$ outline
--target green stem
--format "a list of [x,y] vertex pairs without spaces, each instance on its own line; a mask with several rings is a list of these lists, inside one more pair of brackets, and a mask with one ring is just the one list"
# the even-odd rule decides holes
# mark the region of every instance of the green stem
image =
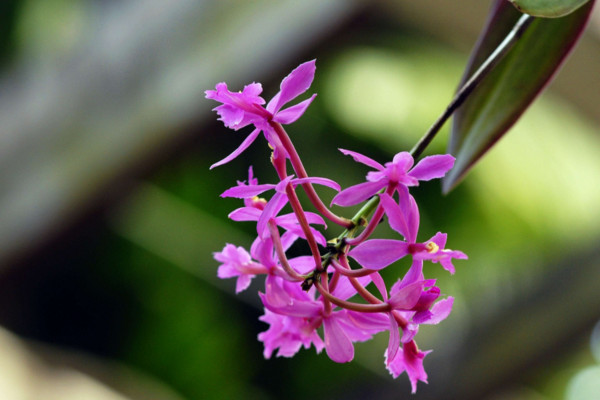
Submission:
[[501,43],[483,63],[479,68],[457,92],[455,96],[446,109],[409,153],[416,159],[420,156],[442,127],[447,120],[469,96],[478,85],[504,57],[517,42],[534,19],[531,15],[524,14],[516,23],[512,29]]

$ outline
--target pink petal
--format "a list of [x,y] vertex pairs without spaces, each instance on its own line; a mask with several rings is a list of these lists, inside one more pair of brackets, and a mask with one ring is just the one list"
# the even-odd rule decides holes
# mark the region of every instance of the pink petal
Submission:
[[337,321],[344,332],[348,338],[352,342],[361,342],[366,341],[372,339],[374,333],[379,333],[372,330],[365,330],[355,324],[353,319],[348,314],[347,309],[342,311],[336,312]]
[[292,181],[293,177],[293,175],[289,175],[291,176],[288,176],[284,179],[279,182],[275,187],[275,189],[278,193],[285,194],[287,185]]
[[384,170],[384,166],[372,159],[359,153],[348,150],[342,149],[338,149],[345,155],[349,155],[357,162],[359,162],[371,167],[377,170]]
[[454,298],[453,297],[449,297],[446,299],[441,300],[434,304],[431,310],[432,316],[429,320],[423,323],[430,324],[437,324],[446,318],[447,318],[451,311],[452,310]]
[[433,287],[427,291],[423,291],[417,303],[412,309],[418,312],[413,316],[413,322],[418,323],[421,316],[418,315],[422,314],[425,315],[427,319],[431,318],[430,310],[434,303],[439,297],[440,293],[440,289],[437,287]]
[[413,308],[417,303],[420,297],[423,290],[423,282],[422,281],[418,282],[415,282],[404,287],[394,294],[390,298],[387,302],[395,309],[402,310],[409,310]]
[[[408,232],[410,236],[406,239],[412,242],[416,241],[419,228],[420,220],[420,216],[418,207],[415,200],[409,193],[407,197],[409,205],[407,206],[409,211],[405,211],[405,215],[407,215],[408,223]],[[408,192],[408,188],[403,188],[406,189]]]
[[397,353],[400,345],[399,326],[392,313],[389,313],[389,318],[390,328],[389,326],[390,335],[388,347],[387,352],[387,362],[388,364],[393,360]]
[[[284,215],[278,216],[276,220],[279,225],[283,227],[284,225],[288,226],[290,225],[299,224],[297,216],[293,213],[289,213]],[[326,225],[324,220],[320,215],[310,212],[305,212],[306,219],[309,224],[315,224]]]
[[229,91],[226,82],[220,82],[216,84],[215,90],[205,90],[205,98],[221,102],[224,103],[230,98],[226,96]]
[[267,106],[268,111],[274,114],[278,112],[283,105],[305,92],[309,88],[313,81],[316,68],[316,60],[312,60],[304,63],[295,68],[290,74],[283,79],[280,86],[280,92],[271,100]]
[[346,188],[334,197],[331,204],[336,204],[343,207],[354,205],[366,200],[375,194],[386,185],[386,182],[381,181],[377,182],[365,182]]
[[282,287],[279,282],[282,279],[269,274],[266,279],[265,286],[265,294],[263,295],[260,293],[263,304],[268,308],[275,308],[284,307],[292,301],[290,296]]
[[448,271],[451,275],[455,274],[455,268],[451,260],[451,258],[446,258],[448,259],[444,259],[440,260],[440,263],[444,269]]
[[417,383],[418,380],[427,383],[427,378],[428,378],[423,366],[423,359],[430,351],[423,352],[418,349],[414,340],[404,344],[403,347],[404,364],[412,386],[412,394],[416,393]]
[[[275,220],[277,224],[285,230],[287,231],[284,234],[290,233],[298,237],[301,237],[306,240],[306,236],[302,227],[298,224],[291,225],[285,224],[280,224],[277,217]],[[318,231],[310,226],[311,231],[314,236],[317,243],[325,247],[327,241],[323,235]]]
[[314,93],[310,98],[299,103],[293,106],[283,110],[279,112],[273,117],[273,121],[283,124],[290,124],[294,122],[300,118],[304,113],[308,107],[312,102],[316,96]]
[[392,296],[395,292],[410,284],[418,281],[422,281],[424,277],[422,272],[423,268],[423,260],[413,259],[413,263],[405,275],[396,287],[396,283],[389,292]]
[[221,197],[226,197],[243,198],[250,198],[258,195],[264,192],[275,188],[275,184],[263,184],[259,185],[245,186],[238,185],[226,190],[226,191],[221,194]]
[[258,319],[271,325],[268,330],[259,334],[258,339],[264,343],[265,349],[263,354],[266,358],[270,358],[274,350],[279,348],[277,356],[291,357],[303,346],[308,349],[312,342],[315,346],[318,354],[324,346],[320,338],[315,330],[307,324],[303,318],[295,318],[276,314],[265,308],[265,314]]
[[[325,236],[315,229],[311,227],[311,231],[315,237],[316,242],[322,246],[325,247],[327,246],[327,239],[324,237]],[[304,239],[306,239],[305,236]]]
[[354,350],[353,345],[336,320],[332,317],[323,319],[324,334],[325,338],[325,346],[327,354],[332,361],[342,363],[348,362],[352,360],[354,356]]
[[236,294],[241,292],[248,288],[254,275],[252,275],[244,274],[239,276],[236,282]]
[[262,240],[257,237],[253,242],[250,249],[250,253],[253,258],[262,262],[272,259],[273,249],[273,245],[271,240]]
[[254,177],[253,171],[253,167],[251,165],[248,170],[248,185],[257,185],[258,183],[258,179]]
[[285,231],[281,237],[282,247],[286,250],[290,248],[293,243],[297,240],[299,236],[288,231]]
[[404,151],[404,152],[397,153],[393,158],[392,164],[393,164],[399,169],[402,171],[407,171],[412,167],[414,163],[414,159],[410,153]]
[[268,304],[270,303],[265,303],[265,307],[278,314],[285,315],[292,317],[305,318],[310,318],[317,317],[322,311],[322,303],[317,302],[301,301],[295,301],[291,304],[288,304],[284,306],[278,307],[273,307]]
[[225,126],[231,129],[238,130],[246,126],[251,122],[252,118],[250,117],[245,120],[246,114],[244,110],[240,108],[228,104],[224,104],[214,108],[213,111],[216,111],[219,116],[218,120],[222,121]]
[[370,182],[374,182],[385,181],[387,185],[390,181],[388,171],[384,170],[382,171],[376,170],[374,171],[369,171],[366,175],[366,180]]
[[266,139],[273,151],[272,156],[273,160],[283,160],[289,158],[289,156],[283,145],[278,137],[276,131],[267,123],[262,124],[257,126],[264,130],[263,131]]
[[[444,258],[441,258],[439,261],[443,268],[448,271],[452,276],[455,272],[455,268],[452,262],[452,258],[462,259],[466,259],[467,257],[464,253],[457,251],[451,251],[453,252],[449,252],[448,257]],[[461,253],[459,254],[451,254],[453,253]]]
[[387,287],[384,280],[378,272],[373,272],[375,273],[370,274],[371,278],[372,281],[381,294],[384,301],[388,299]]
[[231,212],[228,216],[228,218],[234,221],[257,221],[259,218],[262,211],[256,208],[252,207],[243,207],[235,210]]
[[390,324],[389,318],[388,314],[380,313],[365,313],[353,311],[346,310],[346,315],[353,325],[364,331],[367,331],[371,333],[377,333],[385,330],[389,330]]
[[[352,285],[348,277],[341,276],[339,280],[337,285],[333,291],[332,290],[332,295],[340,299],[344,300],[348,299],[357,293],[356,289]],[[359,284],[364,287],[368,285],[371,281],[371,277],[367,275],[367,276],[356,278]]]
[[223,103],[223,104],[213,109],[218,113],[222,122],[228,127],[235,130],[238,130],[248,125],[271,117],[271,114],[259,106],[264,104],[264,100],[259,95],[262,90],[261,84],[254,83],[246,86],[242,92],[229,92],[226,83],[222,82],[216,85],[216,91],[206,91],[206,97],[213,100]]
[[435,243],[440,249],[444,249],[447,241],[447,233],[438,232],[429,240]]
[[417,324],[413,324],[409,323],[407,327],[403,331],[401,339],[401,343],[406,343],[412,341],[418,332],[419,325]]
[[257,137],[261,131],[260,129],[256,129],[250,133],[237,149],[228,156],[218,162],[211,165],[210,170],[216,167],[227,163],[236,158],[240,154],[247,148],[248,148]]
[[455,159],[452,155],[435,155],[426,157],[419,162],[408,174],[409,175],[419,180],[424,181],[442,177],[453,167]]
[[218,278],[222,279],[226,279],[238,276],[240,275],[240,271],[233,264],[229,263],[224,263],[218,267],[217,274]]
[[221,82],[216,85],[216,90],[209,90],[205,91],[206,98],[218,101],[225,104],[236,105],[234,106],[242,107],[251,104],[256,104],[261,105],[266,102],[259,96],[262,92],[262,85],[259,83],[252,83],[245,86],[242,92],[231,92],[228,88],[226,82]]
[[312,212],[305,212],[306,219],[309,224],[315,224],[322,225],[326,226],[326,223],[323,218],[319,215]]
[[259,83],[252,82],[254,83],[249,84],[244,87],[243,92],[242,92],[244,96],[250,99],[252,99],[253,102],[257,104],[261,104],[261,105],[265,103],[264,99],[263,99],[259,97],[262,92],[262,85]]
[[288,200],[286,196],[280,192],[276,192],[267,204],[264,209],[257,223],[257,232],[262,239],[268,230],[267,224],[270,220],[276,217],[277,213],[286,205]]
[[341,189],[340,185],[336,182],[332,180],[327,178],[317,177],[308,177],[306,178],[301,178],[295,179],[291,182],[295,185],[300,185],[306,183],[312,183],[321,185],[329,187],[337,191]]
[[249,253],[241,246],[237,247],[235,245],[227,243],[221,252],[217,252],[213,253],[214,259],[220,262],[226,263],[229,262],[245,263],[251,261],[251,257]]
[[297,272],[301,274],[305,274],[315,269],[315,262],[314,257],[310,256],[300,256],[298,257],[292,258],[288,260],[290,266]]
[[323,309],[321,302],[317,302],[313,301],[310,302],[306,301],[297,301],[290,305],[289,305],[283,309],[284,313],[287,313],[287,315],[292,316],[303,318],[314,318],[321,314]]
[[406,241],[410,242],[414,242],[414,236],[410,230],[407,219],[407,217],[402,209],[389,195],[384,193],[380,195],[381,203],[385,210],[389,223],[392,228],[403,236]]
[[387,239],[372,239],[364,242],[357,246],[349,252],[349,255],[365,268],[376,270],[382,269],[408,254],[408,244],[402,241]]

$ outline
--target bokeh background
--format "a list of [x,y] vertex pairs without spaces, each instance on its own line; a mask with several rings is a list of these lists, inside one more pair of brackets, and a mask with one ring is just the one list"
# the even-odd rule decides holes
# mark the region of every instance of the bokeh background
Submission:
[[[421,349],[434,349],[425,362],[430,381],[411,396],[407,376],[392,380],[383,366],[386,335],[356,346],[355,362],[338,365],[308,349],[291,359],[264,360],[257,334],[268,327],[257,319],[262,313],[256,292],[260,284],[235,297],[233,281],[218,281],[212,253],[228,242],[249,246],[253,231],[251,224],[234,224],[225,217],[240,202],[217,195],[246,176],[250,163],[262,183],[276,180],[268,164],[269,151],[261,138],[236,161],[209,172],[208,166],[228,154],[243,140],[244,132],[227,131],[217,120],[203,91],[224,80],[234,89],[252,81],[262,82],[266,99],[277,92],[280,80],[299,63],[317,57],[317,75],[311,91],[319,94],[307,113],[288,129],[311,175],[332,177],[346,187],[363,179],[367,169],[335,150],[339,147],[360,151],[384,163],[399,151],[410,149],[450,100],[492,2],[478,0],[362,1],[340,0],[269,1],[133,0],[6,0],[0,4],[0,366],[0,399],[36,399],[340,399],[600,399],[600,86],[600,19],[598,10],[580,43],[549,89],[455,191],[442,198],[438,181],[423,185],[414,192],[421,206],[423,240],[439,230],[449,233],[449,247],[465,251],[471,259],[458,262],[455,277],[431,266],[443,292],[457,297],[452,315],[438,327],[422,327],[418,340]],[[447,127],[428,150],[429,154],[445,151]],[[388,278],[403,274],[404,265],[397,265]]]

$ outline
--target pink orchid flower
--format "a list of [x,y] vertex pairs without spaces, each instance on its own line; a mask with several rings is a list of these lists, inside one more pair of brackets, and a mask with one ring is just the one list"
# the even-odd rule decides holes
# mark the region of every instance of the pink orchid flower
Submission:
[[[261,238],[268,234],[268,221],[273,220],[280,226],[286,228],[304,238],[304,234],[298,225],[298,221],[296,216],[292,214],[282,216],[278,216],[278,214],[288,202],[288,197],[286,193],[286,188],[289,183],[295,186],[305,183],[312,183],[324,185],[338,191],[340,187],[337,183],[329,179],[316,177],[302,178],[295,178],[291,175],[286,178],[277,184],[238,185],[231,188],[222,193],[220,197],[231,197],[245,199],[249,199],[254,198],[259,195],[268,190],[275,190],[275,193],[262,209],[255,207],[243,207],[232,212],[229,216],[232,220],[240,221],[244,220],[249,221],[257,221],[257,232]],[[313,213],[307,212],[306,216],[309,223],[313,223],[325,225],[324,220],[319,216]],[[325,245],[325,238],[318,231],[312,231],[320,244]]]
[[[336,310],[327,313],[322,298],[315,298],[315,292],[314,287],[309,293],[302,291],[300,286],[274,276],[266,286],[266,293],[259,293],[261,299],[266,310],[270,311],[269,317],[262,320],[271,324],[271,328],[259,336],[259,340],[264,342],[271,352],[277,347],[281,349],[299,349],[302,344],[310,342],[317,344],[314,335],[318,327],[323,326],[324,342],[327,355],[335,362],[342,363],[351,361],[354,356],[354,349],[353,342],[369,340],[376,331],[371,329],[365,329],[355,324],[351,314],[346,310]],[[357,293],[345,277],[340,279],[332,294],[337,297],[343,299],[348,298]],[[360,278],[361,284],[368,284],[370,277]],[[274,326],[287,326],[287,331],[275,328]],[[293,334],[289,333],[294,326]]]
[[[420,297],[414,306],[409,310],[404,311],[400,310],[395,311],[396,314],[406,321],[406,325],[403,329],[403,334],[400,342],[405,343],[413,339],[417,332],[420,324],[437,324],[448,317],[452,309],[454,299],[451,297],[435,302],[440,296],[441,292],[439,288],[434,285],[436,280],[424,280],[422,271],[423,267],[423,260],[413,260],[411,267],[402,280],[397,281],[390,290],[390,296],[399,291],[410,283],[414,282],[423,281],[424,290],[420,293]],[[388,355],[392,353],[388,349]]]
[[395,155],[392,162],[388,162],[384,166],[368,157],[356,152],[340,149],[343,154],[352,156],[355,161],[362,163],[375,169],[377,171],[371,171],[366,175],[367,182],[362,183],[346,188],[333,198],[332,203],[342,206],[351,206],[366,200],[385,187],[391,187],[393,192],[399,186],[418,186],[419,181],[426,181],[444,176],[447,171],[451,169],[454,164],[455,158],[450,155],[437,155],[426,157],[413,167],[414,161],[409,152],[400,152]]
[[277,350],[277,356],[292,357],[303,347],[307,349],[314,345],[317,353],[320,353],[325,346],[323,341],[313,327],[311,321],[307,319],[294,317],[273,313],[269,309],[265,309],[265,314],[258,318],[269,325],[269,330],[259,333],[258,338],[264,345],[264,350],[263,354],[266,359],[270,358],[275,350]]
[[291,124],[301,117],[315,97],[315,93],[308,99],[282,110],[283,106],[308,90],[313,81],[316,68],[315,59],[301,64],[288,75],[281,83],[279,92],[269,102],[265,108],[261,106],[266,102],[261,96],[263,86],[259,83],[248,84],[241,92],[231,92],[228,88],[226,83],[222,82],[216,85],[216,90],[205,90],[206,98],[218,101],[223,104],[214,108],[226,127],[237,130],[249,125],[255,125],[255,130],[251,132],[237,149],[228,156],[211,166],[211,169],[229,162],[243,152],[258,136],[262,132],[275,151],[285,151],[270,125],[270,121],[282,124]]
[[410,254],[416,260],[429,260],[433,262],[440,262],[444,268],[452,274],[456,272],[451,259],[468,259],[464,252],[445,249],[447,235],[439,232],[425,243],[417,243],[416,239],[419,226],[419,218],[418,209],[412,196],[401,196],[399,205],[387,194],[380,194],[381,203],[385,210],[390,226],[404,237],[406,241],[390,239],[374,239],[363,242],[350,251],[349,255],[367,269],[379,270]]
[[432,351],[420,351],[414,341],[407,342],[409,343],[404,343],[402,349],[399,349],[395,356],[390,360],[387,355],[387,350],[385,355],[386,359],[385,361],[386,367],[395,379],[403,372],[406,371],[412,386],[412,393],[415,394],[417,387],[417,381],[421,381],[427,383],[427,375],[424,369],[423,362],[424,357]]
[[[286,276],[275,253],[271,237],[264,240],[257,238],[253,243],[249,253],[242,247],[237,247],[231,244],[227,244],[222,251],[213,253],[214,259],[222,263],[217,270],[217,274],[220,279],[224,279],[237,277],[236,286],[236,294],[248,288],[253,278],[258,275]],[[297,269],[299,273],[304,273],[308,272],[307,264],[309,257],[297,257],[289,260],[290,264],[293,268]],[[293,237],[292,240],[281,240],[285,251],[294,243]]]
[[214,252],[214,259],[222,263],[217,270],[218,277],[222,279],[237,277],[236,286],[236,294],[248,288],[251,282],[252,278],[258,274],[264,274],[268,272],[268,269],[260,263],[253,260],[250,254],[242,247],[237,247],[231,244],[227,244],[221,252]]

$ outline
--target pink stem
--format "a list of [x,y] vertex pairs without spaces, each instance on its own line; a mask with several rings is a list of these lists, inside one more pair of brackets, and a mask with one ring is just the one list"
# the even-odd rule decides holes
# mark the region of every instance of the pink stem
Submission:
[[[328,280],[328,275],[326,271],[324,271],[324,272],[320,274],[323,285],[324,292],[330,293],[329,292],[330,290]],[[328,298],[324,296],[323,298],[324,300],[324,313],[325,317],[330,315],[332,311],[332,307],[331,302]]]
[[305,235],[314,259],[315,261],[315,268],[320,270],[322,262],[320,254],[317,243],[311,230],[305,214],[303,210],[300,202],[291,183],[286,186],[286,193],[288,197],[289,202],[294,212],[297,217],[301,227]]
[[[382,301],[378,299],[363,286],[361,285],[355,277],[349,277],[350,282],[357,291],[357,293],[367,301],[372,304],[381,304]],[[345,256],[342,256],[340,260],[338,261],[334,259],[332,263],[336,268],[340,267],[340,273],[342,273],[341,270],[350,271],[351,269]],[[369,271],[369,274],[371,274],[375,271]]]
[[[324,293],[321,286],[318,281],[315,281],[315,285],[321,294],[335,304],[343,308],[363,312],[391,312],[394,318],[397,322],[400,328],[404,331],[408,325],[408,321],[396,310],[390,310],[389,304],[375,297],[354,278],[349,278],[353,286],[361,296],[372,305],[366,305],[348,302],[337,298],[328,293]],[[332,260],[332,265],[339,271],[345,268],[343,262],[338,264],[336,260]],[[364,306],[369,308],[362,307]]]
[[332,275],[331,281],[329,283],[329,288],[328,286],[329,291],[334,291],[338,283],[340,276],[340,274],[336,271],[334,271]]
[[[299,178],[308,178],[308,175],[293,144],[286,132],[280,124],[276,122],[270,121],[270,125],[275,131],[279,139],[290,157],[290,161],[295,172]],[[351,221],[345,218],[338,216],[329,210],[324,204],[314,189],[311,183],[303,183],[302,186],[311,202],[322,215],[331,221],[345,228],[352,228],[353,225]]]
[[[355,246],[361,243],[369,237],[373,232],[381,220],[385,212],[380,202],[373,216],[370,220],[367,226],[359,235],[354,238],[350,238],[346,239],[346,243],[351,246]],[[391,195],[394,192],[396,185],[392,184],[386,188],[386,193]]]
[[291,278],[296,281],[302,281],[306,278],[296,272],[289,264],[282,245],[281,240],[278,229],[274,221],[270,220],[268,226],[270,232],[274,247],[278,256],[280,262],[283,268],[289,276]]
[[[299,200],[291,183],[286,186],[286,195],[288,196],[288,200],[300,224],[315,260],[315,268],[318,269],[321,265],[321,259],[317,244],[308,222]],[[287,177],[287,173],[285,169],[285,164],[278,163],[277,160],[273,159],[273,164],[280,179],[283,180]]]
[[340,299],[332,295],[328,292],[325,289],[317,279],[315,285],[320,294],[327,299],[332,303],[342,308],[359,312],[373,313],[382,312],[388,312],[391,310],[391,306],[387,303],[373,304],[365,304],[355,303]]
[[379,223],[384,214],[383,205],[379,204],[373,216],[370,220],[366,228],[357,236],[353,238],[347,238],[346,243],[351,246],[355,246],[361,243],[369,237],[373,232]]
[[408,325],[408,321],[403,317],[400,315],[399,311],[393,310],[392,313],[400,328],[404,331]]
[[347,269],[341,265],[340,264],[337,260],[333,259],[332,258],[331,263],[331,264],[336,270],[338,272],[342,275],[349,277],[361,277],[372,274],[375,271],[364,268],[357,269],[355,270],[351,269]]

